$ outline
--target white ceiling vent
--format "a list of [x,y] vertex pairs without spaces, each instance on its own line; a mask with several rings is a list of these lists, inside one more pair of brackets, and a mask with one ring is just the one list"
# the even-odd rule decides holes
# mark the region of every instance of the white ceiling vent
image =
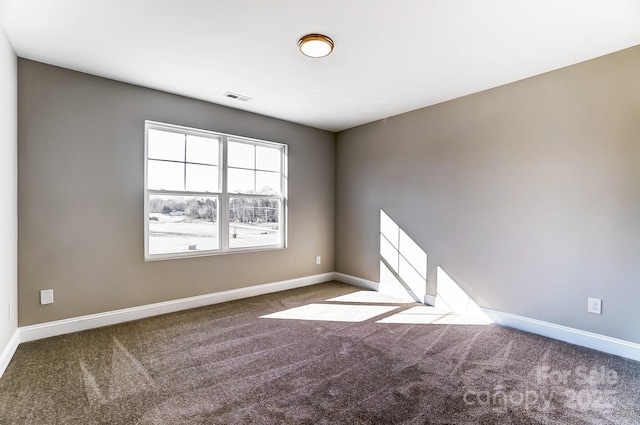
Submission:
[[246,96],[229,92],[228,92],[224,94],[224,97],[245,102],[251,100],[251,98]]

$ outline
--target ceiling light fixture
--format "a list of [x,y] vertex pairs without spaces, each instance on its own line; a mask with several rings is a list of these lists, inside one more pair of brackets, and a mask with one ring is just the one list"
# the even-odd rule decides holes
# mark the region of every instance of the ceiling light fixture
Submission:
[[333,41],[327,36],[320,34],[309,34],[302,37],[298,42],[298,46],[302,54],[303,54],[309,57],[318,58],[324,57],[330,54],[334,47]]

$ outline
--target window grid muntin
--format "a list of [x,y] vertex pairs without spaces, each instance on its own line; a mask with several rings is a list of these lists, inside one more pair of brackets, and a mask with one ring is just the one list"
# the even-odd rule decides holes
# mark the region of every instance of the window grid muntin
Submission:
[[[254,171],[253,180],[253,187],[254,191],[257,190],[257,180],[258,172],[272,173],[280,175],[280,187],[277,188],[279,196],[285,197],[284,190],[287,177],[285,172],[286,166],[287,149],[286,145],[272,142],[259,141],[251,139],[241,138],[234,136],[228,136],[225,145],[227,147],[229,142],[235,143],[246,144],[254,147],[253,152],[253,168],[234,166],[229,166],[225,167],[225,172],[230,169]],[[280,154],[280,171],[275,171],[264,168],[258,168],[257,163],[257,146],[279,150]],[[232,192],[226,187],[228,194],[244,194],[248,195],[255,194],[250,192]],[[228,184],[228,179],[225,179],[225,184]]]
[[[145,161],[144,165],[145,201],[144,209],[145,215],[145,260],[157,260],[189,257],[206,256],[229,253],[248,252],[260,251],[286,248],[288,237],[288,200],[287,196],[288,184],[288,145],[280,143],[272,142],[215,132],[149,121],[145,121]],[[150,194],[183,196],[187,195],[200,196],[218,195],[218,221],[219,249],[206,251],[196,251],[192,253],[149,254],[148,211]],[[209,192],[165,190],[149,189],[147,180],[148,174],[148,160],[157,160],[148,157],[148,133],[150,129],[172,132],[185,135],[185,161],[163,160],[169,162],[175,162],[185,164],[185,174],[183,181],[186,186],[186,164],[217,166],[219,175],[218,182],[219,192]],[[257,171],[276,173],[280,174],[280,184],[279,193],[274,195],[251,193],[229,193],[227,189],[227,147],[229,141],[254,145],[254,164],[256,164],[256,146],[261,146],[276,149],[280,152],[280,172],[275,172],[270,170],[258,168],[252,170]],[[245,248],[229,248],[229,196],[238,197],[274,199],[279,201],[279,244],[257,245]],[[188,134],[200,137],[206,137],[218,141],[219,148],[217,165],[188,162],[186,152],[187,138]]]

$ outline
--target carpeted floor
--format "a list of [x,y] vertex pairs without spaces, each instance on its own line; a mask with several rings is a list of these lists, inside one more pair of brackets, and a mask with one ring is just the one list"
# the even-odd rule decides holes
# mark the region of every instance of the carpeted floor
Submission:
[[404,304],[347,285],[334,282],[23,344],[19,348],[0,382],[0,423],[5,424],[614,424],[640,424],[640,363],[494,325],[465,324],[464,318],[442,315],[435,310],[413,304]]

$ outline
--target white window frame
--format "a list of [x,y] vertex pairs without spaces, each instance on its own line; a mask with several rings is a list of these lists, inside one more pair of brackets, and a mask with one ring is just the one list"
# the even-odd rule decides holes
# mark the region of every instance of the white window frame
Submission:
[[[145,125],[144,148],[144,249],[145,261],[150,261],[207,256],[236,253],[274,250],[287,248],[288,184],[288,146],[285,144],[223,133],[146,120]],[[219,140],[218,170],[219,192],[202,192],[148,189],[148,133],[152,129],[209,138]],[[217,211],[218,237],[218,249],[156,254],[149,254],[149,195],[215,197],[218,201]],[[252,193],[229,193],[227,186],[227,146],[229,141],[245,143],[255,146],[262,146],[279,149],[281,153],[281,179],[280,194],[274,195],[268,195]],[[229,200],[234,197],[274,199],[280,201],[279,222],[278,229],[280,243],[267,245],[233,248],[229,246]],[[260,171],[256,166],[255,170]]]

